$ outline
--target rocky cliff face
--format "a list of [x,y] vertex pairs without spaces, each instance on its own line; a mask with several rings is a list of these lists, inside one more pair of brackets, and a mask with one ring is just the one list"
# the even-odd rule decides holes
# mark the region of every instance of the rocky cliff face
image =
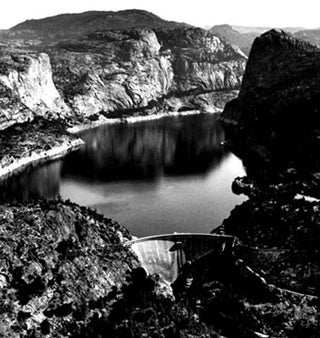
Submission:
[[290,144],[299,143],[304,136],[313,132],[319,120],[320,100],[320,50],[316,47],[295,38],[291,35],[282,31],[271,30],[257,38],[253,45],[244,76],[242,86],[238,98],[227,104],[223,113],[223,120],[237,124],[237,131],[242,133],[244,142],[251,144],[260,144],[270,147],[283,143]]
[[32,119],[36,116],[41,116],[47,118],[62,118],[68,115],[70,110],[62,99],[53,82],[50,61],[48,55],[43,53],[37,54],[32,54],[20,52],[9,55],[3,50],[0,59],[0,89],[1,93],[0,100],[0,130],[17,122],[24,122]]
[[180,100],[181,105],[171,98],[184,97],[191,93],[198,93],[212,91],[237,89],[240,85],[246,61],[246,57],[239,51],[204,30],[191,28],[178,28],[167,30],[158,30],[142,29],[126,31],[107,31],[91,34],[85,39],[74,43],[60,44],[51,54],[54,73],[54,80],[58,87],[64,95],[68,103],[78,115],[87,116],[101,114],[108,115],[126,110],[154,112],[159,109],[170,110],[178,105],[181,110],[184,106],[188,109],[197,107],[190,103],[191,96],[188,100]]
[[128,115],[156,113],[160,111],[203,109],[210,112],[221,110],[221,100],[217,99],[217,92],[230,90],[239,88],[247,58],[239,51],[210,33],[200,29],[182,27],[168,30],[137,29],[104,31],[93,33],[82,39],[62,42],[51,48],[45,48],[47,54],[27,51],[17,47],[10,49],[8,46],[2,50],[0,80],[2,107],[0,114],[0,129],[4,128],[11,124],[28,120],[38,115],[48,118],[67,117],[75,120],[98,119]]
[[88,116],[102,112],[106,114],[113,111],[132,109],[146,107],[150,101],[155,101],[167,93],[172,84],[173,75],[170,61],[168,56],[159,55],[160,45],[153,31],[148,29],[123,32],[117,31],[108,31],[90,35],[87,39],[74,43],[62,44],[52,52],[52,59],[54,74],[54,80],[57,86],[63,93],[67,102],[73,109],[76,114],[82,116]]
[[198,28],[177,28],[169,30],[157,30],[156,33],[162,47],[162,51],[171,50],[173,57],[173,66],[176,91],[181,92],[196,90],[225,90],[239,88],[241,83],[246,57],[240,50],[232,46],[211,33]]

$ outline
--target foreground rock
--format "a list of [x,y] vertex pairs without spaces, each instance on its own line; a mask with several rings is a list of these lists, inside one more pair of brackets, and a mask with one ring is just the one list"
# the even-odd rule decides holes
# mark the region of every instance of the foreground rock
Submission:
[[91,337],[168,337],[243,337],[247,338],[262,337],[284,337],[311,336],[318,333],[315,323],[317,319],[316,301],[315,297],[294,294],[266,284],[263,279],[255,274],[242,262],[231,255],[219,255],[211,254],[190,265],[187,274],[181,275],[173,285],[175,298],[165,296],[157,277],[145,278],[143,271],[133,274],[131,281],[122,288],[121,295],[116,295],[109,318],[97,318],[90,323],[84,332]]
[[0,277],[1,292],[0,297],[1,308],[0,321],[0,335],[4,337],[58,337],[75,336],[96,316],[101,317],[109,312],[108,293],[119,288],[124,280],[126,270],[134,266],[135,260],[131,253],[123,246],[122,239],[130,237],[127,231],[116,223],[88,209],[70,203],[57,201],[59,202],[38,202],[33,204],[12,206],[4,205],[0,206],[0,230],[1,234],[0,257],[1,264]]
[[241,188],[237,182],[238,189],[250,197],[248,201],[237,207],[232,211],[230,217],[224,221],[223,226],[224,232],[237,236],[242,242],[244,246],[240,248],[239,252],[254,269],[263,273],[267,281],[298,292],[319,295],[319,289],[320,267],[319,263],[320,253],[318,247],[320,236],[319,226],[320,222],[320,203],[318,189],[320,181],[318,176],[314,176],[312,180],[304,179],[299,176],[286,173],[273,180],[263,182],[246,178],[242,178]]

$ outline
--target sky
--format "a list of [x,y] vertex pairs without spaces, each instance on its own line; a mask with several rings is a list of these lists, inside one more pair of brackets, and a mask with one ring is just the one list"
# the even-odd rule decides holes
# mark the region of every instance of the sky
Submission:
[[0,18],[0,29],[6,29],[28,19],[34,19],[46,17],[64,13],[74,13],[92,10],[110,10],[114,11],[134,8],[148,10],[164,19],[188,23],[199,27],[210,26],[227,23],[233,25],[251,26],[284,27],[298,27],[315,28],[320,27],[320,0],[216,0],[130,0],[51,0],[47,1],[43,0],[8,0],[1,5]]

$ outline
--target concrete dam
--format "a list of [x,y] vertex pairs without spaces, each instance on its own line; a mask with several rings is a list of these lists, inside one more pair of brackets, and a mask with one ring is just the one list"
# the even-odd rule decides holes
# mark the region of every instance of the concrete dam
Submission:
[[176,280],[184,264],[188,261],[192,263],[210,254],[220,255],[226,252],[230,252],[236,242],[236,238],[232,236],[222,235],[195,233],[179,233],[175,234],[169,234],[145,237],[128,242],[128,244],[137,256],[142,266],[150,275],[157,274],[165,281],[171,284]]

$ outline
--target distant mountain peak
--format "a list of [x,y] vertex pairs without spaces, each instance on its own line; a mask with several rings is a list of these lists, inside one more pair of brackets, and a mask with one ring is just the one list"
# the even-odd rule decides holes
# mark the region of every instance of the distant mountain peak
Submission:
[[190,25],[171,21],[167,21],[152,13],[144,10],[136,9],[129,9],[118,11],[89,11],[81,13],[69,13],[38,19],[27,20],[11,28],[8,32],[15,37],[25,39],[33,39],[37,38],[45,43],[77,38],[85,36],[96,31],[119,29],[128,29],[142,27],[153,28],[164,28],[185,26],[190,27]]

